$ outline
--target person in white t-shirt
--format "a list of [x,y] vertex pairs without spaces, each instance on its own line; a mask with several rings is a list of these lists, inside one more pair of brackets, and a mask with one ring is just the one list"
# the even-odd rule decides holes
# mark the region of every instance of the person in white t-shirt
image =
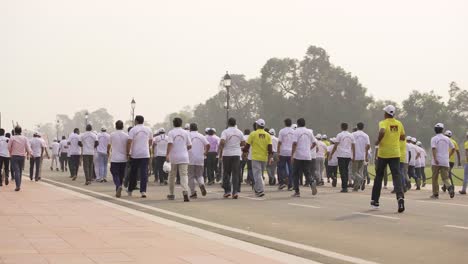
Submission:
[[317,134],[317,144],[316,165],[316,173],[318,181],[318,185],[324,185],[323,176],[323,174],[325,170],[325,158],[327,151],[327,145],[322,140],[322,136],[321,134]]
[[337,135],[336,140],[333,151],[332,150],[332,155],[337,154],[339,171],[340,173],[342,184],[342,188],[341,193],[347,193],[348,191],[349,163],[350,164],[352,156],[352,145],[354,141],[352,134],[348,130],[348,123],[342,123],[341,126],[342,132]]
[[316,180],[312,178],[310,169],[312,160],[311,153],[311,149],[314,149],[316,146],[316,140],[311,129],[307,129],[305,126],[305,120],[301,118],[297,120],[297,127],[294,131],[293,143],[291,155],[292,155],[293,163],[294,190],[295,192],[291,197],[300,197],[300,192],[299,188],[300,178],[304,176],[306,177],[306,181],[309,181],[312,191],[312,195],[317,195]]
[[282,190],[288,186],[288,190],[293,190],[292,161],[291,156],[294,134],[294,130],[292,127],[292,122],[290,118],[284,120],[285,127],[279,131],[278,138],[278,149],[277,151],[279,156],[278,167],[278,181],[279,185],[278,189]]
[[229,118],[228,123],[228,128],[221,133],[221,139],[219,149],[220,157],[222,157],[223,165],[223,180],[224,198],[228,198],[232,195],[232,199],[238,199],[238,194],[240,191],[240,178],[241,160],[242,152],[241,148],[245,146],[245,142],[244,135],[240,130],[236,128],[236,118]]
[[1,128],[0,129],[0,186],[2,186],[4,181],[6,186],[7,185],[9,184],[9,178],[10,158],[11,160],[10,154],[8,148],[8,143],[10,139],[10,135],[9,133],[5,134],[5,130]]
[[418,176],[419,176],[416,172],[417,163],[420,157],[419,149],[418,149],[416,145],[417,139],[413,137],[411,137],[408,143],[409,143],[409,151],[410,155],[409,159],[408,174],[410,178],[414,178],[416,183],[417,188],[415,189],[420,190],[420,180]]
[[364,190],[366,181],[363,174],[364,164],[368,162],[368,152],[370,148],[370,140],[368,135],[363,131],[365,125],[361,122],[357,124],[357,131],[352,133],[353,138],[352,149],[352,172],[354,176],[354,184],[353,191],[358,191],[359,189]]
[[334,143],[336,139],[335,138],[331,138],[330,141],[331,145],[327,147],[327,157],[331,157],[328,160],[328,178],[331,178],[332,180],[332,186],[336,188],[337,182],[338,162],[338,160],[336,154],[336,153],[332,155],[332,152],[334,148]]
[[63,172],[68,171],[68,148],[69,150],[68,142],[65,136],[62,136],[62,140],[59,141],[60,147],[59,151],[60,159],[59,157],[61,171]]
[[86,127],[86,132],[80,135],[79,143],[82,148],[82,154],[83,166],[85,177],[85,185],[89,185],[93,179],[94,173],[94,159],[95,149],[98,145],[98,139],[96,134],[92,131],[92,127],[89,123]]
[[153,134],[150,128],[144,126],[144,117],[138,114],[135,118],[135,127],[132,128],[129,133],[129,138],[127,144],[127,155],[131,157],[131,169],[129,177],[129,184],[127,192],[129,196],[132,196],[132,191],[136,188],[137,184],[137,179],[140,179],[140,190],[141,198],[146,198],[147,185],[148,181],[148,169],[150,157],[150,150],[153,144]]
[[34,177],[35,182],[40,180],[40,170],[42,159],[44,155],[44,151],[45,152],[48,159],[50,158],[46,149],[45,141],[42,140],[37,132],[35,133],[34,133],[33,137],[29,142],[32,152],[32,156],[30,159],[30,180],[32,181]]
[[420,161],[419,166],[422,183],[421,187],[425,187],[426,183],[426,179],[425,170],[427,154],[424,148],[423,147],[422,142],[418,141],[417,141],[416,145],[420,148],[420,153],[421,153],[420,157]]
[[96,149],[98,158],[97,159],[98,174],[97,175],[97,181],[103,182],[107,182],[106,178],[107,176],[107,171],[108,161],[109,155],[108,150],[110,143],[110,136],[108,132],[107,134],[107,129],[103,127],[102,129],[101,127],[101,133],[98,134],[98,141],[99,143]]
[[445,186],[449,186],[448,191],[452,199],[455,195],[454,186],[450,182],[448,174],[450,165],[449,164],[449,157],[454,154],[455,150],[455,146],[449,138],[443,135],[444,125],[441,123],[436,124],[434,129],[436,134],[431,140],[432,156],[432,187],[433,195],[429,198],[435,199],[439,199],[439,186],[438,179],[440,173]]
[[196,123],[191,123],[189,127],[190,129],[189,135],[192,143],[192,147],[189,151],[188,179],[188,183],[191,193],[190,198],[194,199],[198,198],[196,189],[196,185],[198,185],[200,189],[202,196],[206,196],[207,192],[205,186],[203,174],[204,168],[204,159],[210,147],[209,143],[204,135],[198,132],[198,127]]
[[109,143],[107,146],[107,153],[110,153],[110,157],[111,163],[110,169],[113,179],[114,184],[116,188],[116,197],[121,198],[123,180],[125,175],[126,167],[128,159],[127,150],[128,134],[123,131],[124,125],[122,121],[118,120],[115,124],[116,131],[111,133],[109,139]]
[[173,119],[173,123],[174,129],[171,130],[168,135],[168,145],[167,149],[166,160],[171,163],[171,170],[169,176],[169,195],[167,196],[168,200],[174,200],[175,198],[174,192],[177,173],[178,171],[180,176],[180,181],[183,191],[184,202],[188,202],[190,201],[188,193],[189,189],[188,184],[188,173],[189,155],[188,151],[191,149],[192,145],[189,134],[184,130],[182,128],[182,119],[177,117]]
[[163,171],[163,166],[166,161],[167,148],[168,142],[168,137],[165,133],[165,129],[161,127],[158,131],[158,135],[153,139],[153,144],[154,166],[153,170],[155,177],[155,182],[159,180],[160,185],[167,185],[168,176],[166,172]]
[[80,161],[82,150],[81,152],[81,147],[79,143],[80,139],[80,132],[78,128],[75,128],[73,132],[69,135],[67,143],[69,147],[68,149],[70,177],[71,177],[73,181],[75,181],[77,177],[79,168],[81,161]]
[[273,129],[269,129],[268,131],[271,136],[273,152],[273,160],[272,162],[267,164],[266,168],[269,179],[269,185],[271,186],[276,185],[276,174],[278,162],[278,155],[277,151],[278,147],[278,139],[276,136],[276,131]]
[[56,171],[59,171],[59,155],[60,145],[57,138],[54,138],[53,142],[51,145],[52,158],[51,162],[51,166],[50,168],[52,172],[54,169],[54,165],[55,163]]

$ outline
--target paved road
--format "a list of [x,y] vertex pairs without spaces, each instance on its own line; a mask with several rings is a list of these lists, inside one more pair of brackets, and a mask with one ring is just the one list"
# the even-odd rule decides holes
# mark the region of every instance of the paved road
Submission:
[[183,203],[180,196],[181,190],[177,189],[179,193],[177,201],[167,201],[165,197],[169,188],[150,182],[147,199],[125,196],[121,199],[114,198],[114,187],[112,181],[105,183],[94,183],[89,186],[83,186],[84,178],[81,174],[77,181],[73,181],[64,173],[44,170],[43,178],[47,182],[152,214],[281,251],[323,263],[433,263],[462,260],[468,258],[468,197],[459,195],[452,199],[442,193],[438,201],[429,200],[430,191],[427,187],[421,191],[412,190],[406,194],[406,203],[407,211],[403,214],[396,214],[396,200],[389,190],[384,190],[379,211],[369,210],[370,188],[366,188],[365,192],[341,194],[337,189],[329,186],[319,187],[319,194],[313,198],[308,188],[302,189],[302,198],[290,198],[291,192],[285,191],[278,191],[273,187],[267,187],[265,199],[255,198],[252,191],[244,184],[240,200],[222,199],[222,190],[219,185],[209,187],[207,197],[197,199],[189,203]]

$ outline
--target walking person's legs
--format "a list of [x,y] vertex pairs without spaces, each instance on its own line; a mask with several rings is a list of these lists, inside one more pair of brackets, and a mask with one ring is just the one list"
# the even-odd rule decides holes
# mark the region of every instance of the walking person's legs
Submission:
[[231,159],[231,173],[232,189],[232,193],[235,199],[236,197],[240,191],[240,156],[232,156]]
[[348,185],[348,173],[349,159],[345,158],[338,157],[338,166],[341,179],[342,183],[342,191],[345,192],[347,191]]
[[33,179],[34,175],[35,161],[36,161],[34,157],[30,157],[30,162],[29,175],[31,182]]
[[230,158],[232,157],[223,157],[223,165],[224,169],[223,174],[223,181],[224,197],[226,198],[231,194],[232,188],[231,184],[232,166],[232,161]]
[[35,169],[35,173],[34,177],[35,181],[41,180],[40,179],[40,175],[41,161],[41,157],[37,157],[39,158],[34,158],[35,162],[34,163]]
[[254,183],[254,189],[257,196],[263,196],[264,194],[264,185],[262,175],[262,171],[265,166],[265,162],[261,161],[252,160],[252,168]]
[[196,195],[195,182],[196,182],[195,175],[195,165],[188,165],[188,183],[190,191],[191,196],[189,197],[192,198],[196,198],[197,193]]
[[146,198],[145,195],[146,195],[148,179],[148,172],[149,158],[142,158],[141,160],[140,158],[138,164],[140,177],[140,193],[142,194],[142,198]]
[[296,195],[300,194],[300,186],[299,188],[300,182],[300,177],[302,177],[303,169],[303,161],[295,159],[294,160],[293,168],[293,172],[292,174],[294,179],[292,183]]
[[382,182],[387,164],[387,160],[382,158],[378,158],[376,166],[377,170],[375,180],[374,178],[374,183],[372,191],[371,201],[373,201],[375,206],[378,206],[381,193],[382,186]]
[[438,198],[439,192],[439,185],[438,180],[441,166],[432,165],[432,186],[433,198]]

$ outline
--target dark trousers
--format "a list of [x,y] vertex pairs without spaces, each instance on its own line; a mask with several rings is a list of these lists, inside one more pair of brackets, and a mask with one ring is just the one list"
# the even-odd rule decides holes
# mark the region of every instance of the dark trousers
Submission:
[[[30,171],[29,169],[30,175],[30,179],[32,180],[34,175],[34,179],[37,180],[40,178],[40,171],[41,157],[31,157],[30,160]],[[34,170],[35,168],[35,172],[34,174]]]
[[293,177],[294,189],[296,193],[300,193],[299,187],[300,183],[300,179],[304,176],[306,177],[306,181],[311,181],[310,166],[311,160],[300,160],[294,159],[293,164]]
[[63,172],[67,167],[68,163],[68,153],[61,153],[60,156],[59,160],[60,162],[61,171]]
[[154,158],[155,160],[153,169],[154,171],[155,176],[155,180],[159,179],[159,183],[163,183],[168,180],[168,176],[167,173],[164,172],[163,167],[164,164],[166,160],[166,157],[162,156],[158,156]]
[[131,162],[131,168],[129,180],[129,190],[130,192],[134,190],[135,189],[137,184],[138,178],[140,178],[140,192],[146,192],[148,179],[148,170],[149,158],[142,158],[140,159],[132,159]]
[[342,183],[342,189],[347,189],[348,184],[349,172],[349,164],[351,160],[351,158],[346,158],[338,157],[338,163],[339,171]]
[[93,178],[94,174],[94,156],[92,155],[83,155],[83,168],[86,180],[86,182],[91,182]]
[[72,177],[77,176],[79,167],[80,159],[80,155],[71,155],[70,158],[69,162],[69,166],[70,174]]
[[10,158],[8,157],[4,157],[0,156],[0,183],[3,182],[4,178],[8,180],[10,168]]
[[243,181],[244,177],[244,171],[247,165],[247,160],[241,160],[240,163],[240,176],[239,183],[240,185]]
[[325,170],[327,177],[327,179],[330,179],[329,174],[328,158],[326,157],[325,156],[324,162]]
[[288,183],[288,187],[291,188],[293,185],[291,160],[291,156],[279,156],[278,169],[278,181],[280,185]]
[[232,194],[236,194],[240,192],[240,185],[239,181],[240,173],[240,156],[227,156],[223,157],[223,165],[224,169],[223,174],[223,186],[225,193],[226,194],[231,193],[231,182],[232,184]]
[[[311,184],[314,180],[317,184],[319,180],[318,178],[318,175],[316,173],[316,159],[312,159],[310,163],[310,178],[307,178],[306,176],[306,184]],[[301,185],[302,183],[302,177],[301,179]]]
[[208,152],[207,155],[207,173],[208,181],[210,182],[214,182],[216,174],[217,161],[217,157],[216,159],[217,153],[215,152]]
[[[452,170],[455,164],[454,162],[449,162],[449,171],[448,176],[452,186],[454,185],[453,183],[452,174]],[[448,187],[447,185],[446,187]]]
[[15,180],[16,186],[18,188],[22,187],[21,186],[22,173],[24,166],[25,161],[25,157],[23,156],[12,156],[11,159],[11,166],[12,174]]
[[247,168],[248,172],[247,177],[247,181],[251,183],[253,186],[255,181],[254,182],[253,171],[252,160],[247,160]]
[[117,190],[118,188],[122,186],[126,168],[127,162],[111,162],[111,164],[110,171],[113,177],[113,181]]
[[378,168],[376,176],[374,180],[374,183],[372,191],[372,200],[378,202],[380,197],[382,187],[382,183],[385,172],[385,169],[388,164],[392,175],[392,179],[394,184],[394,189],[396,193],[396,199],[404,198],[404,196],[400,172],[399,173],[400,167],[400,158],[378,158],[377,163]]
[[330,166],[329,164],[327,171],[328,171],[327,174],[327,178],[336,179],[337,177],[338,166]]

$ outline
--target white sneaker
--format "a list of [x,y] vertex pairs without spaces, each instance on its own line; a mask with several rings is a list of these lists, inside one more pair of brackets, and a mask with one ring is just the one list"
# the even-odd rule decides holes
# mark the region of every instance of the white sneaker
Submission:
[[147,197],[145,192],[141,192],[141,198],[147,198]]

